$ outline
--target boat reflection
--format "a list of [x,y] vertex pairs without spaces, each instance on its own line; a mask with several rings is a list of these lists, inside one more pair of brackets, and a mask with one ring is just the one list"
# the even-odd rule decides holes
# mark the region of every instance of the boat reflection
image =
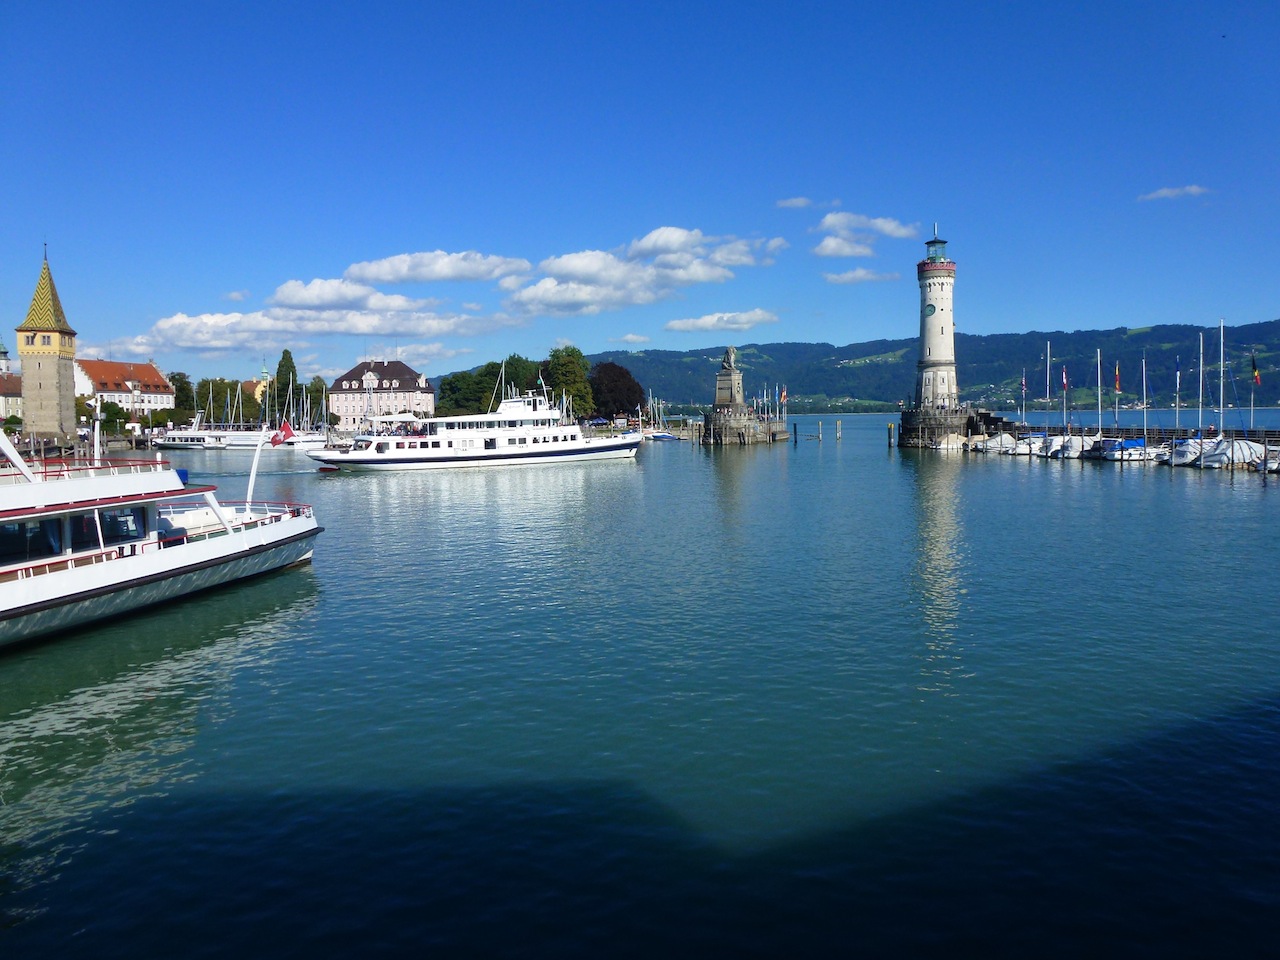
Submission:
[[[156,609],[46,645],[17,651],[0,660],[0,833],[0,874],[8,879],[0,905],[12,894],[38,884],[83,846],[79,834],[94,814],[129,804],[140,795],[161,796],[183,779],[189,752],[210,710],[230,710],[232,679],[246,666],[272,658],[292,636],[298,619],[314,610],[318,595],[316,578],[310,570],[296,570],[190,598],[178,606]],[[0,913],[0,922],[18,920],[7,906]]]

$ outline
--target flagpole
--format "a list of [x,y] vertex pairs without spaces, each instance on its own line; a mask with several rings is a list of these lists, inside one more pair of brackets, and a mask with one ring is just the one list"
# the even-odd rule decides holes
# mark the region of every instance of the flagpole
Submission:
[[246,495],[246,503],[245,510],[247,519],[251,512],[254,488],[256,479],[256,475],[263,446],[267,441],[268,436],[264,431],[260,436],[256,446],[251,468]]
[[1119,396],[1121,392],[1120,387],[1120,382],[1119,361],[1116,362],[1114,401],[1115,407],[1114,415],[1115,427],[1119,430],[1118,411]]

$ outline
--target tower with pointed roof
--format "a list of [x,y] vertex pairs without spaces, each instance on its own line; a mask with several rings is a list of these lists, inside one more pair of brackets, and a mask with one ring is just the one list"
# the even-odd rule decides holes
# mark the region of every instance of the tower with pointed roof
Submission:
[[74,361],[76,332],[67,322],[50,270],[46,254],[31,304],[24,322],[16,328],[18,355],[21,363],[24,428],[28,434],[50,438],[65,438],[75,433]]

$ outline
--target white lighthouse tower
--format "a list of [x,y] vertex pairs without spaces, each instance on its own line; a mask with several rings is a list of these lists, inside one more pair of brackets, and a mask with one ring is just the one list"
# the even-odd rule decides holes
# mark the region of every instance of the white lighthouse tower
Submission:
[[933,239],[926,241],[927,256],[916,265],[920,292],[920,354],[917,370],[915,397],[915,410],[925,414],[955,415],[960,413],[955,363],[953,297],[956,264],[946,256],[946,241],[938,238],[935,223]]

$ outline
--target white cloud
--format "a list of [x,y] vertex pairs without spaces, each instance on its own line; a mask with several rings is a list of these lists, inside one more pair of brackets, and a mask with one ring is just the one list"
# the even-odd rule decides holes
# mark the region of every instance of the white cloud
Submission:
[[1181,187],[1166,187],[1138,197],[1138,201],[1147,201],[1159,199],[1174,199],[1187,196],[1198,196],[1208,193],[1209,189],[1196,185],[1189,185]]
[[731,268],[772,264],[771,254],[787,246],[782,238],[744,240],[731,237],[710,237],[699,231],[676,227],[660,227],[628,245],[625,252],[589,250],[547,258],[537,266],[545,276],[513,290],[507,305],[526,314],[591,315],[602,311],[650,303],[667,296],[680,287],[706,283],[723,283],[736,276]]
[[650,337],[629,333],[617,338],[611,338],[609,342],[618,342],[628,344],[641,344],[650,342]]
[[701,250],[706,239],[699,229],[690,230],[676,227],[658,227],[643,238],[632,242],[628,250],[628,256],[633,258],[654,256],[667,253]]
[[[267,310],[247,313],[208,313],[194,316],[180,313],[159,320],[146,335],[136,338],[129,351],[137,355],[158,355],[183,350],[214,354],[249,350],[297,349],[305,344],[300,338],[344,335],[398,337],[473,336],[505,327],[522,325],[524,320],[503,315],[477,316],[466,314],[443,314],[418,310],[407,311],[348,308],[315,309],[278,306]],[[113,345],[113,350],[120,352],[124,348]]]
[[508,258],[471,251],[452,253],[437,251],[397,255],[379,260],[354,263],[343,274],[349,280],[377,283],[393,283],[455,280],[492,281],[513,274],[527,272],[531,267],[530,261],[519,258]]
[[251,293],[247,290],[235,290],[224,294],[224,299],[235,302],[241,302],[247,300]]
[[643,286],[631,287],[558,280],[552,277],[547,277],[514,293],[509,301],[512,306],[531,314],[574,315],[594,315],[604,310],[651,302],[656,298],[656,293]]
[[815,230],[827,234],[813,250],[814,255],[828,257],[863,257],[876,255],[872,244],[881,236],[902,239],[917,236],[918,224],[907,225],[893,218],[868,216],[845,212],[833,212],[825,215]]
[[708,314],[698,318],[674,320],[665,324],[663,329],[686,332],[727,331],[742,332],[761,324],[778,322],[778,316],[761,308],[745,312]]
[[900,279],[900,273],[877,273],[866,268],[856,268],[856,269],[837,274],[827,273],[822,274],[828,282],[838,284],[854,284],[866,282],[887,281],[892,281]]
[[833,236],[826,236],[813,251],[817,255],[827,257],[867,257],[874,256],[874,249],[867,243],[849,238]]
[[819,225],[818,230],[840,236],[850,236],[855,230],[863,230],[898,239],[910,239],[917,235],[918,225],[906,225],[895,219],[884,217],[868,217],[864,215],[845,212],[834,212],[825,215]]
[[296,280],[291,280],[279,286],[268,302],[279,306],[306,309],[353,308],[381,311],[402,311],[418,309],[430,305],[432,301],[412,299],[398,295],[383,294],[371,287],[339,279],[315,279],[306,284]]
[[812,205],[812,201],[807,197],[795,197],[777,201],[776,206],[780,208],[805,208]]

